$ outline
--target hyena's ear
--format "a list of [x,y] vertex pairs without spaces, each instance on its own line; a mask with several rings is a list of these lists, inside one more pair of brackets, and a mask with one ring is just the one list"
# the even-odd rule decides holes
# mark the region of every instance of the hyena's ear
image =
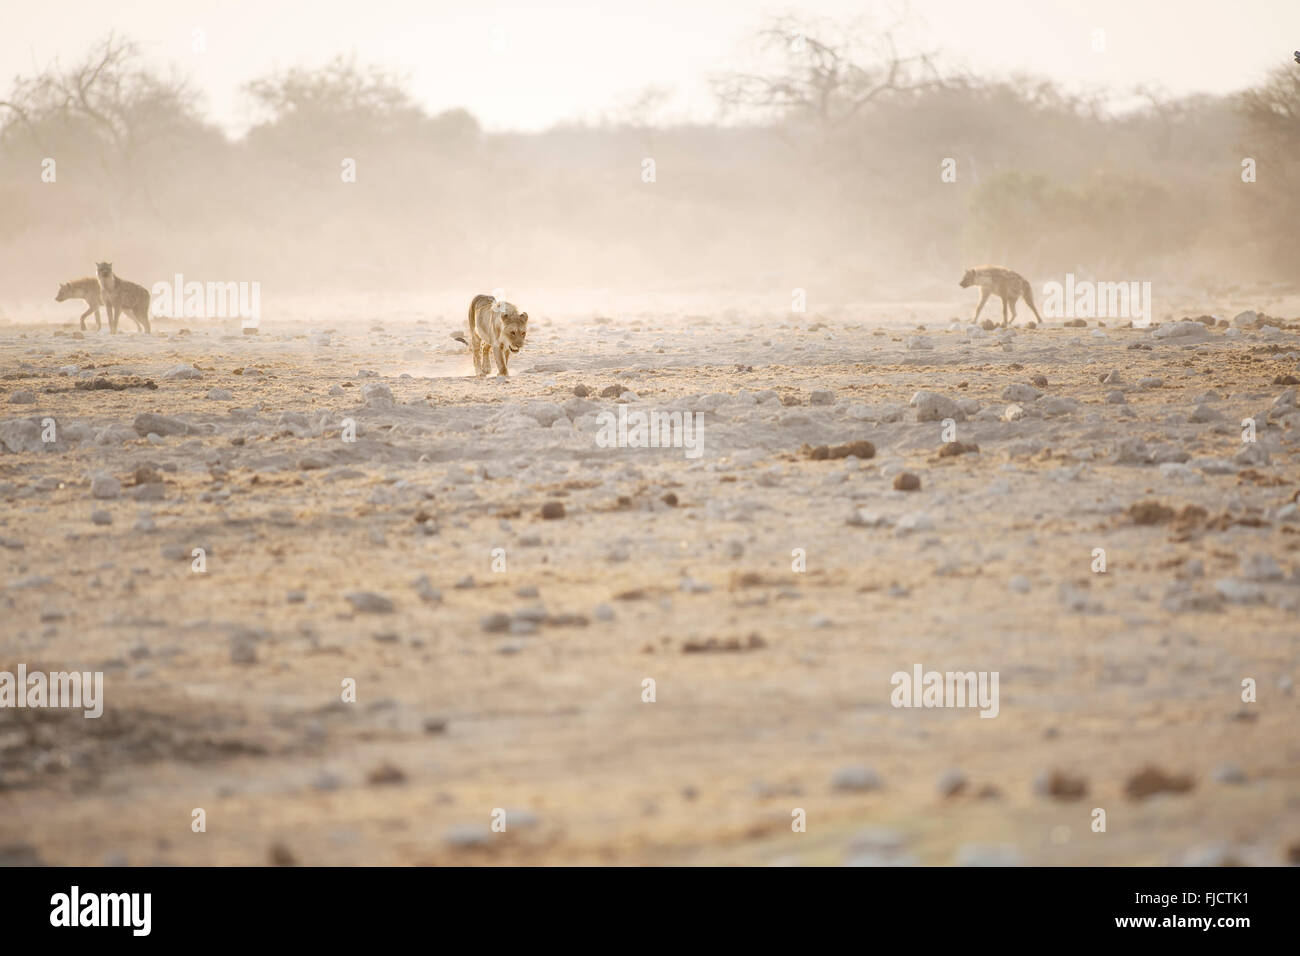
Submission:
[[526,325],[528,318],[528,314],[525,312],[520,314],[519,319]]

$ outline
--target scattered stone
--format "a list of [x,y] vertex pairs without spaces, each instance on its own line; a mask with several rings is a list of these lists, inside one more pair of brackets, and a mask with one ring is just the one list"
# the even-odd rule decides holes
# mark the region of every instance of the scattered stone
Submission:
[[162,436],[184,435],[190,433],[192,429],[188,423],[180,419],[153,413],[142,413],[135,418],[132,426],[137,434],[141,436],[147,436],[151,434]]
[[978,444],[972,443],[965,443],[957,441],[943,443],[938,450],[938,457],[942,458],[958,456],[969,453],[979,453],[979,448]]
[[440,603],[442,599],[442,595],[441,591],[433,587],[431,582],[427,575],[422,575],[412,584],[421,600],[427,603]]
[[721,640],[715,637],[711,637],[706,640],[689,640],[684,642],[681,647],[682,654],[703,653],[735,652],[762,649],[768,645],[758,633],[751,633],[743,643],[739,638],[734,637]]
[[288,847],[283,842],[276,842],[269,848],[268,855],[268,861],[271,866],[294,866],[298,865],[298,861]]
[[96,525],[104,526],[112,524],[113,519],[110,512],[103,510],[94,510],[91,516],[92,523]]
[[864,792],[879,789],[882,785],[882,780],[874,769],[860,765],[853,765],[840,768],[834,772],[831,783],[833,790],[853,792]]
[[540,511],[540,516],[546,520],[552,520],[564,518],[566,515],[566,510],[564,504],[558,501],[549,501],[544,503]]
[[132,388],[141,388],[156,390],[158,386],[153,380],[131,375],[116,379],[112,379],[102,376],[96,377],[90,380],[80,380],[74,383],[74,390],[124,390]]
[[36,404],[36,397],[33,392],[26,390],[16,390],[11,395],[8,401],[12,404]]
[[121,493],[121,482],[115,477],[101,472],[92,478],[91,489],[92,498],[110,500],[118,498]]
[[367,776],[367,781],[372,785],[390,785],[404,783],[407,778],[403,770],[392,763],[384,762],[371,770]]
[[1202,338],[1207,337],[1208,333],[1203,325],[1198,322],[1190,321],[1180,321],[1172,324],[1162,325],[1152,331],[1151,337],[1157,339],[1190,338],[1188,337]]
[[387,384],[380,382],[366,385],[362,387],[362,397],[364,404],[379,407],[391,407],[394,403],[393,393]]
[[181,364],[171,368],[161,376],[163,380],[184,380],[197,379],[202,377],[202,372],[197,369],[191,364]]
[[592,390],[587,386],[583,384],[577,384],[573,390],[573,395],[580,398],[586,398],[592,394]]
[[806,444],[801,447],[800,452],[803,456],[811,460],[833,460],[854,457],[864,461],[875,457],[875,447],[870,441],[860,440],[833,446],[823,445],[813,447]]
[[893,485],[893,489],[907,492],[916,491],[921,488],[921,481],[918,476],[910,472],[901,472],[894,477]]
[[811,392],[810,397],[810,404],[822,406],[835,404],[835,395],[833,391],[825,390],[816,390]]
[[1013,383],[1006,386],[1001,393],[1002,399],[1019,403],[1036,401],[1043,394],[1038,388],[1022,383]]
[[966,790],[968,783],[966,775],[960,770],[955,768],[947,771],[941,776],[938,782],[938,791],[943,798],[949,798],[959,795]]
[[[1017,848],[1011,845],[962,844],[957,850],[954,859],[955,865],[963,867],[1015,867],[1024,865],[1023,856]],[[1082,319],[1073,321],[1084,324]],[[1070,322],[1064,323],[1069,326]]]
[[1194,782],[1189,775],[1171,775],[1152,765],[1148,765],[1129,777],[1125,785],[1125,793],[1130,799],[1141,800],[1159,793],[1185,793],[1194,788]]
[[956,401],[946,396],[937,393],[926,391],[917,391],[910,400],[908,404],[916,409],[916,418],[917,422],[936,421],[942,421],[950,418],[956,421],[966,421],[966,415]]
[[450,847],[457,849],[467,849],[478,848],[488,845],[491,840],[491,832],[486,825],[478,824],[458,824],[447,829],[443,835],[443,842]]
[[352,606],[357,613],[392,613],[395,609],[395,603],[389,598],[374,591],[355,591],[346,593],[344,597]]
[[1230,763],[1224,763],[1215,768],[1213,772],[1213,779],[1219,782],[1234,785],[1238,785],[1246,783],[1247,779],[1246,774],[1237,765]]
[[511,616],[503,612],[498,611],[486,616],[481,619],[480,624],[483,631],[487,633],[503,633],[511,629],[512,621]]
[[1064,801],[1078,800],[1087,794],[1088,786],[1084,778],[1069,775],[1057,769],[1045,771],[1036,779],[1034,786],[1036,792],[1041,795]]
[[237,664],[254,664],[257,660],[256,638],[251,631],[239,631],[230,635],[229,642],[231,662]]
[[1129,517],[1136,525],[1154,525],[1169,522],[1174,518],[1175,512],[1173,508],[1156,501],[1145,501],[1131,504],[1127,512]]

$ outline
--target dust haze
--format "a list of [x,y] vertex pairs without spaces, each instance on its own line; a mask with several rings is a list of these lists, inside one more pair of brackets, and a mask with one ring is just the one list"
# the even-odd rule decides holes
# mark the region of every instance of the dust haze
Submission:
[[[1227,12],[1189,1],[1176,30],[1143,4],[1038,4],[1036,16],[942,1],[851,17],[839,1],[765,18],[717,1],[497,12],[505,46],[457,5],[381,0],[297,32],[289,5],[262,4],[273,39],[189,24],[180,5],[143,3],[115,19],[25,7],[0,86],[0,865],[1270,865],[1300,862],[1300,755],[1295,734],[1300,559],[1297,441],[1300,430],[1300,67],[1287,4]],[[72,672],[96,699],[66,698]],[[20,675],[51,675],[38,695]]]

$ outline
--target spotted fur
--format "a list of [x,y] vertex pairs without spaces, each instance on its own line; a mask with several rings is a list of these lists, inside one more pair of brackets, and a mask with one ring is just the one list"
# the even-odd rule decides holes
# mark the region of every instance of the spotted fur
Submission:
[[100,313],[103,303],[97,277],[83,277],[60,284],[55,301],[60,302],[70,299],[82,299],[89,307],[80,315],[80,326],[83,332],[86,328],[86,318],[94,313],[96,321],[96,332],[103,328]]
[[151,299],[149,291],[140,285],[117,276],[113,271],[111,262],[96,263],[96,275],[102,300],[108,311],[110,333],[116,334],[120,313],[127,312],[142,330],[151,332],[149,313]]
[[981,289],[981,296],[972,321],[978,321],[980,313],[985,303],[991,295],[998,295],[1003,302],[1003,327],[1013,323],[1016,317],[1015,305],[1017,298],[1023,298],[1041,325],[1042,319],[1034,303],[1030,283],[1019,274],[1011,270],[995,266],[982,266],[966,270],[959,285],[964,288],[976,285]]

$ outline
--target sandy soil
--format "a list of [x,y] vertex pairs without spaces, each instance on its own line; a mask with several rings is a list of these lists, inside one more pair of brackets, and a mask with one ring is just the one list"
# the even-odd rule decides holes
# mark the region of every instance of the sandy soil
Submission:
[[[258,335],[241,335],[238,323],[161,322],[158,335],[76,333],[65,324],[0,327],[0,669],[104,671],[104,717],[57,710],[0,709],[0,861],[61,864],[799,863],[1276,864],[1300,853],[1300,744],[1293,684],[1300,661],[1300,524],[1296,512],[1298,410],[1284,376],[1300,374],[1300,331],[1267,328],[1156,338],[1150,330],[1027,328],[1003,335],[941,325],[923,332],[802,316],[781,320],[715,315],[584,321],[537,318],[511,379],[475,380],[447,319],[322,324],[264,321]],[[703,452],[599,447],[596,414],[619,407],[703,412]],[[1000,713],[891,706],[892,673],[925,670],[999,672]],[[875,457],[812,459],[803,447],[869,440]],[[939,418],[958,410],[955,436],[909,400],[933,391]],[[1153,766],[1169,775],[1147,794],[1138,775]],[[901,471],[920,478],[919,491],[894,490]],[[1257,442],[1243,444],[1241,420],[1255,418]],[[191,832],[193,809],[206,811],[206,833]],[[1092,832],[1093,808],[1106,810],[1106,832]],[[794,809],[806,811],[807,832],[792,832]],[[543,519],[545,503],[562,502],[564,517]],[[56,441],[40,441],[45,418],[55,419]],[[505,809],[506,832],[491,830],[494,809]]]

